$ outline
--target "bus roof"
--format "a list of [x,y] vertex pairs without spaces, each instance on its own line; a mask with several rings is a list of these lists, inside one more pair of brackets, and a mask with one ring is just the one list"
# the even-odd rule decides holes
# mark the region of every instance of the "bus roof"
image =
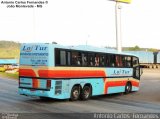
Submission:
[[112,48],[102,48],[88,45],[84,45],[72,46],[65,46],[57,44],[43,43],[24,43],[22,44],[33,45],[31,44],[36,45],[48,45],[55,48],[68,49],[74,50],[85,51],[95,52],[106,53],[117,54],[124,55],[135,56],[136,58],[136,55],[129,53],[123,52],[119,53],[116,49]]
[[119,53],[116,49],[112,48],[103,48],[97,47],[86,45],[71,46],[65,46],[57,44],[53,44],[55,48],[69,49],[83,51],[90,51],[94,52],[107,53],[116,54],[127,55],[132,56],[136,56],[136,55],[129,53],[123,52]]

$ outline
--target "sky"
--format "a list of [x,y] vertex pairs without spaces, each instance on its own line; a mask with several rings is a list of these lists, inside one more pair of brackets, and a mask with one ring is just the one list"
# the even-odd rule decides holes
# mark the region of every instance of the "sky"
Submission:
[[[48,4],[43,5],[43,8],[6,8],[6,4],[0,4],[0,40],[5,40],[14,41],[22,43],[32,43],[36,42],[49,43],[56,42],[62,45],[90,45],[100,47],[108,46],[109,47],[116,47],[116,39],[115,16],[115,2],[107,0],[48,0]],[[156,48],[160,49],[160,42],[159,44],[160,36],[160,13],[159,15],[160,7],[160,0],[132,0],[132,4],[127,4],[121,3],[122,8],[121,11],[122,40],[122,47],[132,47],[136,45],[143,48]],[[16,0],[9,0],[14,1]],[[28,1],[24,0],[22,1]]]

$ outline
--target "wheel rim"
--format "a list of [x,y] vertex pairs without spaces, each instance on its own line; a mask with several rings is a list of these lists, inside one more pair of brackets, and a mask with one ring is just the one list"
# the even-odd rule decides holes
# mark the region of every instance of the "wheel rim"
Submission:
[[78,99],[79,95],[79,91],[77,89],[73,91],[73,95],[74,99]]
[[90,95],[90,88],[89,87],[85,87],[83,93],[84,99],[88,99]]
[[87,90],[85,90],[84,93],[84,97],[87,98],[88,98],[90,93],[89,89]]
[[130,84],[129,83],[126,87],[127,92],[130,92],[131,88]]

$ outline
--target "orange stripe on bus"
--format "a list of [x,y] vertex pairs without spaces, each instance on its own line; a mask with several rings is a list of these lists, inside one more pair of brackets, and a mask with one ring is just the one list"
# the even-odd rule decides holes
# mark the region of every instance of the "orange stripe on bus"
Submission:
[[125,86],[127,82],[128,81],[113,81],[111,82],[107,82],[108,87],[121,86]]
[[86,71],[80,70],[39,70],[38,73],[40,77],[51,78],[72,78],[87,77],[106,77],[105,73],[104,71],[100,71],[86,70],[88,71],[84,70]]
[[[111,82],[106,82],[105,84],[105,88],[104,93],[107,94],[108,92],[108,88],[111,87],[122,86],[126,86],[126,83],[129,81],[113,81]],[[139,87],[139,82],[133,81],[131,81],[132,86]]]
[[[25,76],[36,77],[36,75],[34,71],[35,70],[29,69],[20,69],[19,72],[20,77],[21,76]],[[39,87],[39,83],[38,79],[34,78],[32,78],[32,87],[34,88],[38,88]]]
[[139,82],[133,81],[131,81],[132,85],[132,86],[139,87]]
[[35,78],[32,78],[32,84],[33,88],[38,88],[39,86],[39,80]]
[[25,76],[36,77],[36,75],[34,71],[35,70],[29,69],[19,69],[19,75],[21,76]]

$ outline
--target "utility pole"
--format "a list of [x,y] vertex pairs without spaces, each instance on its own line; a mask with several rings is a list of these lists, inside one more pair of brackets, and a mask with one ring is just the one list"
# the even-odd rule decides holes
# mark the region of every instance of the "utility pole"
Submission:
[[120,4],[121,3],[116,1],[115,8],[115,17],[116,31],[116,47],[119,53],[120,52],[122,51],[122,39],[121,26],[121,8],[122,8]]
[[127,4],[131,3],[131,0],[112,0],[110,1],[115,1],[116,2],[115,7],[115,17],[116,31],[116,47],[119,53],[120,52],[122,51],[122,38],[121,23],[121,13],[122,5],[121,7],[120,3],[129,3]]

